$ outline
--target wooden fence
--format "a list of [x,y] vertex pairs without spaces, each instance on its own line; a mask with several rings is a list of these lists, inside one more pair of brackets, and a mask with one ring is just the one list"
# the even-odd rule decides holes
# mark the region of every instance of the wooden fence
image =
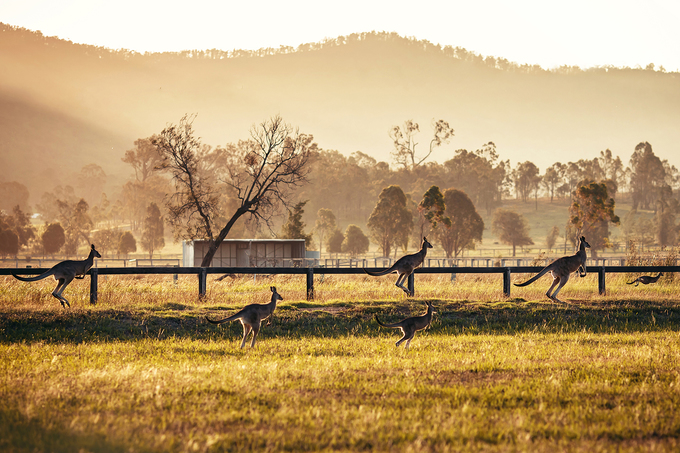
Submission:
[[[243,274],[250,275],[267,274],[306,275],[307,300],[314,300],[314,275],[346,275],[351,274],[366,275],[362,268],[332,268],[318,267],[300,268],[294,267],[284,268],[278,267],[264,268],[242,267],[211,267],[207,268],[199,267],[150,267],[146,268],[128,267],[126,268],[92,268],[88,273],[90,277],[90,304],[96,304],[98,296],[98,276],[103,275],[197,275],[199,298],[205,296],[207,291],[207,274]],[[508,298],[511,293],[511,275],[519,273],[534,274],[540,271],[544,267],[522,266],[513,267],[428,267],[416,269],[415,274],[503,274],[503,294]],[[607,273],[653,273],[662,272],[667,273],[680,272],[680,266],[587,266],[588,273],[598,273],[598,291],[600,295],[606,295],[606,281],[605,277]],[[39,275],[48,269],[26,268],[24,269],[0,269],[0,275]],[[415,279],[413,273],[408,280],[408,288],[415,293]],[[373,271],[381,270],[385,268],[366,268]]]

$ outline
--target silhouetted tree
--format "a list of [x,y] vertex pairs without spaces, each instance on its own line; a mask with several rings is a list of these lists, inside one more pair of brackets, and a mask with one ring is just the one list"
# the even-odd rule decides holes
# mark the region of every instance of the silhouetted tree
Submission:
[[306,234],[304,231],[306,225],[302,220],[302,216],[304,212],[304,207],[307,202],[305,201],[296,203],[289,212],[287,221],[283,225],[279,237],[285,239],[305,239],[306,247],[309,250],[314,250],[315,246],[312,233]]
[[527,162],[519,163],[514,172],[514,180],[516,192],[519,198],[526,202],[531,193],[536,189],[541,180],[538,167],[532,162],[526,161]]
[[344,235],[340,229],[336,228],[329,234],[326,243],[326,249],[328,253],[342,253],[342,244],[344,240]]
[[318,210],[314,229],[319,237],[320,251],[321,253],[325,237],[337,228],[337,223],[336,218],[331,209],[322,208]]
[[107,254],[114,255],[117,251],[119,241],[121,234],[117,228],[108,228],[104,229],[100,229],[94,232],[92,238],[93,242],[97,245],[97,249],[103,256]]
[[44,253],[52,256],[58,252],[62,248],[65,243],[66,237],[63,227],[58,223],[54,223],[46,224],[45,230],[41,236],[41,240],[43,247]]
[[16,256],[19,251],[19,239],[16,233],[9,229],[0,229],[0,256],[4,257],[9,255],[10,256]]
[[407,197],[399,186],[393,185],[383,189],[379,196],[378,201],[369,218],[367,224],[370,234],[371,239],[378,245],[384,256],[389,256],[393,246],[404,246],[407,244],[409,235],[413,225],[412,213],[407,206]]
[[147,209],[147,217],[145,218],[141,240],[141,248],[149,253],[149,259],[153,259],[153,253],[157,250],[162,249],[165,245],[163,219],[159,208],[155,203],[151,203]]
[[441,146],[442,143],[448,143],[450,139],[454,134],[454,131],[446,121],[442,120],[438,120],[433,123],[434,136],[430,142],[429,147],[429,151],[422,157],[416,156],[416,147],[418,144],[415,140],[415,135],[420,132],[418,123],[408,119],[403,125],[403,129],[398,126],[393,126],[389,134],[393,142],[395,150],[393,151],[392,155],[396,163],[406,169],[412,170],[421,165],[431,154],[435,148]]
[[494,214],[492,226],[494,233],[498,235],[501,242],[512,246],[513,250],[512,257],[516,256],[516,246],[532,245],[533,241],[529,235],[529,227],[525,217],[514,211],[502,209],[497,209]]
[[357,225],[349,225],[345,232],[344,239],[341,245],[341,249],[343,253],[348,253],[351,257],[355,257],[368,251],[369,245],[369,239]]
[[665,184],[666,171],[662,162],[653,152],[652,147],[648,142],[638,143],[630,160],[631,175],[630,176],[630,187],[634,209],[640,207],[644,209],[648,209],[658,197],[658,189]]
[[484,223],[471,200],[463,191],[456,189],[447,189],[443,195],[446,208],[444,215],[450,220],[449,225],[445,225],[434,231],[445,251],[447,258],[456,257],[465,249],[474,248],[475,242],[481,242],[484,228]]
[[606,183],[593,183],[579,187],[572,196],[572,202],[569,209],[570,221],[570,227],[581,233],[578,234],[570,234],[570,237],[584,235],[590,245],[593,256],[597,258],[597,251],[609,246],[609,223],[620,225],[620,218],[614,213],[615,203],[613,198],[609,197]]
[[136,244],[136,240],[133,235],[131,231],[124,231],[120,236],[117,249],[118,253],[124,255],[126,259],[130,253],[136,252],[137,248]]
[[238,202],[237,210],[228,218],[224,218],[226,223],[215,236],[215,221],[219,218],[218,195],[209,173],[200,173],[199,156],[201,149],[200,141],[193,135],[192,118],[184,116],[178,126],[170,125],[151,140],[163,159],[162,168],[172,174],[176,191],[167,201],[170,221],[177,225],[185,225],[187,236],[206,238],[210,244],[200,266],[209,266],[218,247],[227,236],[237,220],[247,213],[256,220],[262,220],[271,228],[271,220],[280,204],[287,205],[291,188],[306,182],[310,155],[318,149],[311,135],[301,134],[276,116],[251,129],[251,139],[228,146],[224,153],[225,166],[219,168],[224,184],[230,188]]
[[443,195],[438,187],[433,185],[425,193],[417,208],[419,220],[418,224],[419,228],[418,242],[424,237],[430,235],[430,229],[435,230],[438,228],[451,227],[451,219],[445,215],[446,207]]

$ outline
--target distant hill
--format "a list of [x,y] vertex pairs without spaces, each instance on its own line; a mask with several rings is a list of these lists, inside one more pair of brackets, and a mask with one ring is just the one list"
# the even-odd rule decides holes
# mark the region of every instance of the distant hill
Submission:
[[159,132],[168,123],[176,123],[186,113],[198,113],[194,127],[205,143],[216,146],[248,137],[250,126],[278,113],[287,121],[314,135],[319,146],[347,154],[359,150],[388,163],[391,144],[387,131],[411,118],[421,124],[421,147],[427,146],[430,120],[444,118],[454,127],[457,135],[432,158],[442,163],[458,148],[476,149],[493,140],[501,156],[515,163],[532,159],[542,170],[550,164],[594,157],[608,147],[627,164],[637,142],[650,141],[657,155],[680,167],[680,74],[638,69],[611,68],[543,70],[537,67],[518,66],[500,58],[485,58],[458,48],[445,48],[387,33],[365,33],[303,46],[247,52],[213,51],[153,54],[140,54],[76,44],[0,23],[0,180],[17,180],[29,187],[33,202],[58,183],[68,183],[68,177],[90,162],[101,164],[109,178],[109,187],[118,187],[132,172],[119,160],[136,139]]

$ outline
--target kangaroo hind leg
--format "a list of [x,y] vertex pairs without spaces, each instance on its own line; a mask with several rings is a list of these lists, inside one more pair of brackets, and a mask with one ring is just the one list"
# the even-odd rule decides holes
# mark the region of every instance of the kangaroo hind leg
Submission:
[[553,293],[551,299],[557,302],[564,303],[565,303],[557,298],[557,295],[559,292],[569,280],[569,276],[568,274],[566,275],[561,277],[559,285]]
[[73,279],[73,277],[65,277],[59,279],[57,285],[52,293],[53,297],[57,298],[61,303],[62,307],[66,308],[67,304],[70,309],[70,303],[62,295],[62,293],[67,286]]
[[256,339],[260,329],[260,322],[258,322],[252,326],[253,335],[252,338],[250,346],[252,349],[255,345]]
[[403,286],[404,280],[405,282],[410,274],[404,273],[400,274],[396,283],[396,287],[397,286],[403,290],[409,297],[413,295],[411,293],[410,291],[407,287]]
[[252,329],[251,325],[249,324],[245,324],[244,322],[243,327],[243,336],[242,341],[240,347],[242,349],[244,348],[247,336],[248,336]]
[[553,276],[553,280],[551,285],[545,294],[549,299],[554,300],[553,297],[552,292],[555,287],[560,283],[560,276]]

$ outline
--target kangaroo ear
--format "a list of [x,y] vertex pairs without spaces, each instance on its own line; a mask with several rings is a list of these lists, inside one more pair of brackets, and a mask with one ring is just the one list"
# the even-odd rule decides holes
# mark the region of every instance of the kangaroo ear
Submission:
[[94,244],[91,244],[91,249],[94,250],[95,248]]
[[276,291],[276,288],[273,286],[270,287],[270,288],[273,293],[277,292]]

